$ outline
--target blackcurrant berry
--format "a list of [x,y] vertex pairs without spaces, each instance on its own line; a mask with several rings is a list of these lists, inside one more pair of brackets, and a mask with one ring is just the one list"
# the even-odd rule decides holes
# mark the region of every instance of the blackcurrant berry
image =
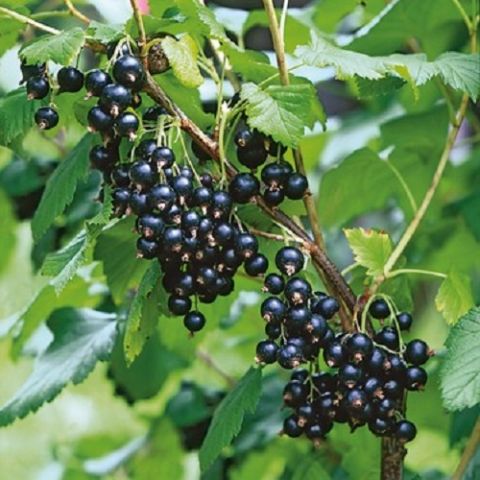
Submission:
[[430,357],[430,353],[428,345],[424,341],[416,339],[409,342],[406,346],[404,354],[404,359],[409,363],[413,365],[418,366],[422,365],[426,363]]
[[158,119],[161,115],[166,115],[169,113],[162,107],[158,106],[154,106],[146,109],[142,116],[142,118],[143,122],[147,123],[149,122],[156,123]]
[[229,186],[229,190],[230,194],[235,202],[242,204],[248,203],[251,199],[253,197],[259,193],[260,184],[256,177],[249,173],[238,173],[232,180]]
[[315,388],[320,394],[324,394],[333,391],[336,386],[336,377],[331,374],[327,372],[317,372],[312,375],[312,381]]
[[211,204],[213,196],[213,192],[211,188],[202,186],[203,187],[198,187],[193,191],[192,198],[192,202],[191,200],[192,206],[203,208],[207,207]]
[[130,198],[130,191],[125,188],[116,188],[112,193],[112,199],[114,210],[115,216],[120,216],[124,215],[128,207]]
[[163,234],[163,245],[165,249],[169,252],[181,252],[182,244],[184,239],[182,230],[180,228],[171,226],[166,228]]
[[366,393],[362,390],[358,388],[353,388],[347,393],[346,398],[346,403],[349,409],[353,409],[357,410],[358,409],[363,408],[367,401],[367,397]]
[[245,272],[249,275],[254,277],[256,276],[263,275],[268,269],[269,262],[266,256],[262,254],[257,254],[245,260],[244,266]]
[[109,130],[113,127],[114,121],[113,117],[107,113],[105,113],[100,107],[96,106],[89,110],[87,117],[89,131],[94,132],[105,132]]
[[312,293],[311,285],[305,280],[301,278],[297,277],[291,277],[287,282],[284,291],[285,298],[293,305],[305,303],[308,300]]
[[318,312],[328,320],[332,318],[339,311],[340,307],[339,303],[336,299],[332,297],[326,296],[320,300],[317,308]]
[[173,288],[174,293],[179,296],[189,297],[195,293],[195,283],[194,279],[192,275],[186,272],[179,275],[175,280]]
[[339,341],[334,341],[327,345],[324,350],[323,355],[324,360],[329,367],[339,367],[344,364],[347,360],[347,352],[343,344]]
[[58,123],[59,119],[58,113],[54,109],[50,107],[40,107],[36,112],[34,118],[35,122],[40,129],[44,130],[48,130],[55,127]]
[[150,212],[151,210],[148,203],[148,198],[146,193],[135,191],[131,193],[129,204],[129,207],[134,214],[138,215],[142,215],[142,214]]
[[327,321],[321,315],[317,314],[312,314],[310,321],[306,324],[306,331],[311,334],[312,338],[318,341],[323,339],[328,328]]
[[362,368],[354,364],[348,363],[341,366],[338,373],[339,382],[348,388],[353,388],[361,382],[363,375]]
[[[156,171],[149,162],[142,161],[138,161],[131,165],[129,174],[132,182],[138,189],[144,189],[146,190],[152,187],[158,179],[158,175]],[[149,192],[152,194],[152,191]]]
[[395,379],[391,379],[391,380],[386,381],[383,386],[383,391],[386,396],[392,399],[398,399],[402,396],[404,387],[403,388],[403,383],[401,383]]
[[279,348],[277,355],[277,361],[279,365],[286,369],[291,369],[295,368],[299,366],[302,360],[302,352],[296,345],[288,344]]
[[118,84],[108,84],[103,90],[99,100],[99,104],[102,109],[114,117],[116,117],[130,105],[132,101],[132,96],[129,90],[122,85]]
[[304,369],[299,369],[292,372],[290,379],[293,380],[300,381],[298,382],[304,383],[306,382],[309,376],[309,374],[308,370]]
[[380,418],[376,417],[371,420],[368,423],[369,430],[374,434],[380,436],[385,436],[389,434],[392,430],[395,424],[394,420],[390,418]]
[[48,94],[50,90],[49,82],[47,78],[43,76],[35,76],[37,77],[32,77],[28,80],[26,85],[27,97],[30,100],[37,99],[41,99],[45,98]]
[[149,239],[141,237],[137,241],[137,245],[138,257],[146,259],[152,259],[156,257],[158,253],[159,249],[158,243],[154,240]]
[[128,54],[118,58],[114,64],[113,69],[113,75],[116,81],[126,87],[138,90],[142,87],[145,79],[145,72],[140,59]]
[[268,292],[274,295],[277,295],[283,292],[285,284],[283,277],[274,273],[270,273],[272,274],[267,275],[265,279],[264,284],[263,291]]
[[382,399],[384,397],[383,386],[382,382],[377,378],[372,376],[367,379],[364,384],[363,389],[366,394],[371,398],[378,398]]
[[269,339],[274,339],[272,340],[278,339],[281,335],[281,327],[279,324],[271,323],[267,323],[265,327],[265,333]]
[[287,312],[287,308],[285,304],[277,297],[272,296],[264,300],[261,306],[261,314],[262,318],[268,322],[277,323],[281,322],[285,316]]
[[369,307],[369,312],[372,317],[376,319],[384,319],[390,316],[390,309],[387,302],[383,299],[377,299],[372,302]]
[[239,162],[244,166],[250,169],[255,169],[261,165],[264,164],[267,158],[267,151],[263,147],[250,149],[251,148],[240,148],[240,146],[237,150],[237,154]]
[[206,321],[205,316],[201,312],[197,311],[191,311],[185,315],[184,320],[184,326],[191,332],[197,332],[203,329],[205,325]]
[[278,349],[278,345],[274,341],[270,340],[266,340],[259,342],[256,348],[256,362],[266,364],[271,364],[275,363]]
[[402,312],[397,315],[397,320],[400,330],[404,331],[408,331],[410,329],[413,320],[411,315],[406,312]]
[[154,150],[157,148],[157,144],[155,140],[151,139],[145,139],[140,142],[136,150],[136,154],[141,158],[144,160],[150,160]]
[[299,173],[294,173],[288,177],[285,187],[285,193],[288,198],[294,200],[298,200],[302,198],[305,194],[308,188],[308,182],[307,178],[303,175]]
[[215,219],[220,219],[229,215],[233,206],[233,203],[231,195],[228,192],[219,190],[213,192],[211,204],[212,214]]
[[394,434],[397,439],[402,443],[410,442],[416,437],[417,431],[415,425],[411,422],[407,420],[400,420],[395,424],[394,429]]
[[283,391],[283,400],[286,406],[295,407],[303,404],[307,398],[308,392],[308,388],[306,384],[299,381],[294,380],[287,383]]
[[151,188],[148,194],[148,201],[151,208],[155,209],[161,212],[167,212],[176,200],[176,195],[172,188],[165,184],[161,184],[155,186]]
[[57,74],[57,80],[60,88],[59,92],[77,92],[83,87],[84,81],[84,77],[83,73],[79,70],[73,67],[62,67]]
[[118,135],[122,137],[126,137],[131,141],[135,140],[137,131],[139,127],[139,121],[138,117],[134,114],[130,112],[125,112],[117,117],[115,124]]
[[396,402],[392,399],[388,398],[383,398],[377,403],[376,408],[376,412],[379,418],[388,418],[393,416],[395,412],[397,406]]
[[288,178],[288,174],[283,163],[278,162],[274,162],[266,165],[262,170],[261,174],[261,178],[265,185],[271,189],[276,189],[283,188]]
[[161,146],[154,149],[151,154],[151,158],[152,162],[156,164],[158,168],[164,169],[170,167],[174,164],[175,160],[175,154],[169,147]]
[[152,214],[146,214],[141,216],[137,218],[136,226],[137,232],[142,235],[146,238],[155,238],[160,239],[165,227],[164,221],[159,217]]
[[348,351],[354,362],[359,362],[366,358],[370,356],[373,350],[373,343],[369,336],[363,333],[354,333],[348,338],[346,343]]
[[46,63],[30,65],[25,62],[25,60],[22,60],[21,65],[22,81],[21,79],[20,84],[21,84],[27,81],[33,77],[44,76],[46,72]]
[[245,128],[246,129],[239,130],[235,136],[235,142],[237,146],[242,149],[253,149],[264,148],[264,144],[265,140],[264,136],[256,130],[252,130]]
[[414,366],[407,368],[405,375],[405,387],[409,390],[414,391],[419,390],[423,390],[427,382],[428,376],[426,371],[421,367]]
[[182,315],[186,315],[190,310],[192,306],[192,302],[188,297],[184,297],[173,295],[168,298],[168,308],[171,313],[178,316]]
[[96,69],[91,71],[86,74],[85,79],[85,86],[88,96],[100,97],[101,94],[105,86],[113,82],[112,81],[110,75],[106,72],[100,69]]
[[398,333],[395,328],[387,326],[378,331],[374,338],[375,342],[388,348],[388,349],[397,351],[399,348],[399,338]]
[[282,247],[277,253],[275,258],[275,262],[278,269],[283,273],[289,276],[291,276],[299,272],[303,268],[305,260],[303,255],[300,250],[295,247]]
[[283,433],[292,438],[296,438],[302,435],[303,431],[303,429],[298,423],[298,417],[295,415],[291,415],[284,420],[283,427]]
[[[100,145],[95,145],[90,151],[89,156],[90,162],[93,168],[97,169],[103,172],[107,172],[116,164],[117,158],[111,150],[107,148]],[[127,185],[121,185],[124,186],[129,186]]]
[[307,307],[302,305],[298,305],[289,308],[286,315],[285,320],[285,325],[290,335],[291,334],[300,334],[306,330],[308,325],[311,320],[312,316],[311,311]]
[[258,242],[255,236],[248,233],[241,233],[236,236],[234,243],[234,247],[236,252],[241,258],[246,259],[250,258],[257,254],[258,250]]
[[374,347],[371,354],[370,358],[367,360],[366,367],[371,374],[379,374],[384,371],[387,360],[387,356],[383,349],[376,347]]
[[283,202],[285,198],[285,194],[284,190],[278,189],[266,189],[263,194],[262,197],[265,202],[268,206],[275,207],[279,205]]
[[114,185],[118,187],[129,187],[130,183],[129,170],[129,166],[126,164],[121,164],[112,170],[111,176],[111,180]]
[[235,233],[235,229],[230,223],[226,222],[220,222],[213,228],[213,237],[216,243],[221,246],[225,246],[230,245],[234,238]]

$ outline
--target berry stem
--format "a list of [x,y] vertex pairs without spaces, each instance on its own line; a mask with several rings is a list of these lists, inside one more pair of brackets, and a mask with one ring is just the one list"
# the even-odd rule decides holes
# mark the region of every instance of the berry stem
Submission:
[[447,278],[447,275],[443,273],[420,269],[400,269],[392,271],[388,274],[387,278],[392,278],[400,275],[407,274],[416,274],[427,275],[444,279]]
[[146,65],[147,57],[147,41],[145,29],[141,12],[140,8],[138,4],[137,0],[130,0],[130,3],[133,10],[135,21],[137,25],[139,32],[140,39],[139,44],[141,51],[141,56],[144,63]]
[[78,10],[74,5],[72,0],[64,0],[65,4],[69,11],[71,15],[77,18],[81,21],[88,25],[90,24],[91,20],[91,19]]
[[460,461],[455,471],[452,476],[452,480],[460,480],[464,478],[464,474],[469,464],[476,452],[480,443],[480,417],[476,423],[461,457]]
[[53,35],[60,35],[61,31],[52,27],[36,21],[24,15],[23,15],[4,7],[0,7],[0,13],[1,13],[20,22],[31,26],[39,30],[49,33]]

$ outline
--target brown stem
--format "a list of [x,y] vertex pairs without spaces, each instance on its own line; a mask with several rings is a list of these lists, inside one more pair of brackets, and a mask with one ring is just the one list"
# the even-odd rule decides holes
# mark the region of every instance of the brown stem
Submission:
[[396,438],[390,437],[382,438],[381,451],[381,480],[401,480],[403,477],[403,460],[406,454],[406,449]]
[[141,55],[143,60],[145,60],[147,53],[146,49],[147,45],[147,41],[145,29],[143,21],[142,14],[138,5],[137,0],[130,0],[130,3],[133,10],[135,21],[138,27],[140,40],[139,41],[139,46],[141,50]]
[[88,25],[90,24],[91,20],[91,19],[78,10],[74,5],[72,0],[64,0],[65,3],[71,15],[77,18],[81,21]]

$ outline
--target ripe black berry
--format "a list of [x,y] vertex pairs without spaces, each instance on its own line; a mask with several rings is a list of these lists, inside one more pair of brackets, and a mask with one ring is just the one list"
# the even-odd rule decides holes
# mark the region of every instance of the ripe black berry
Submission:
[[191,332],[197,332],[203,329],[206,322],[205,316],[201,312],[195,311],[191,311],[185,315],[184,320],[184,326]]
[[277,345],[274,341],[270,340],[266,340],[259,342],[256,348],[256,361],[260,363],[269,364],[275,363],[278,349]]
[[390,316],[390,309],[387,303],[384,299],[377,299],[371,303],[369,308],[369,312],[372,317],[376,319],[384,319]]
[[213,192],[211,203],[212,214],[215,219],[220,219],[229,215],[233,206],[233,203],[231,195],[228,192],[219,190]]
[[347,358],[347,352],[346,350],[340,341],[334,341],[325,347],[323,354],[323,357],[326,363],[330,367],[339,367],[346,362]]
[[[131,167],[129,172],[132,183],[139,189],[148,189],[154,185],[157,180],[158,176],[156,171],[149,162],[141,161],[136,161]],[[151,194],[154,189],[149,193]]]
[[188,297],[184,297],[173,295],[168,298],[168,308],[171,313],[178,316],[187,314],[190,310],[192,306],[192,302]]
[[425,370],[421,367],[414,366],[407,368],[405,375],[405,387],[409,390],[413,391],[418,390],[423,390],[427,382],[428,376]]
[[289,276],[291,276],[299,272],[303,268],[304,264],[304,257],[300,250],[295,247],[282,247],[277,253],[275,258],[275,262],[278,269],[283,273]]
[[339,303],[336,299],[332,297],[327,296],[321,299],[320,299],[317,307],[318,313],[325,317],[327,320],[333,318],[334,315],[339,311],[340,307]]
[[252,276],[256,276],[263,275],[267,271],[269,263],[267,258],[262,254],[256,254],[246,260],[244,265],[245,271],[248,275]]
[[380,436],[385,436],[389,434],[392,430],[395,424],[394,420],[390,418],[380,418],[376,417],[369,421],[368,424],[369,430],[374,434]]
[[62,67],[58,72],[57,76],[57,80],[60,88],[60,92],[77,92],[83,87],[84,81],[84,77],[83,73],[79,70],[73,67]]
[[49,107],[41,107],[36,111],[35,116],[35,122],[39,128],[43,130],[47,130],[53,128],[58,124],[59,118],[58,114],[53,108]]
[[285,193],[283,189],[268,189],[266,190],[265,190],[262,196],[266,204],[272,207],[278,206],[279,205],[284,201],[285,197]]
[[115,124],[118,135],[122,137],[126,137],[133,141],[136,137],[136,133],[139,127],[139,121],[138,117],[134,114],[130,112],[125,112],[117,117]]
[[285,284],[284,280],[280,275],[274,273],[268,274],[265,279],[264,284],[263,290],[272,294],[277,295],[283,292]]
[[135,191],[131,193],[129,203],[129,207],[133,213],[137,215],[141,215],[147,213],[151,211],[148,202],[147,193]]
[[155,140],[151,139],[145,139],[140,142],[136,150],[136,154],[141,158],[145,160],[150,160],[154,150],[157,148],[157,144]]
[[[117,159],[112,151],[100,145],[96,145],[90,150],[89,157],[92,167],[97,169],[103,172],[107,172],[112,168],[115,163]],[[129,186],[127,185],[117,185],[120,186]]]
[[127,54],[118,58],[113,67],[113,75],[116,81],[124,86],[138,91],[142,86],[145,79],[145,73],[141,62],[137,57]]
[[411,441],[416,437],[417,431],[415,426],[412,422],[405,420],[400,420],[395,424],[394,429],[394,435],[400,442],[405,443]]
[[158,119],[161,115],[166,115],[169,113],[162,107],[158,106],[154,106],[146,109],[142,116],[142,120],[145,122],[149,122],[156,123]]
[[302,354],[300,349],[295,345],[291,344],[287,344],[279,349],[277,355],[277,360],[280,366],[286,369],[292,369],[297,367],[300,365],[302,358]]
[[397,320],[399,327],[402,331],[407,331],[410,329],[413,320],[411,315],[406,312],[402,312],[397,315]]
[[125,188],[116,188],[112,193],[112,199],[114,210],[115,216],[120,216],[124,215],[128,207],[130,198],[130,191]]
[[237,254],[243,259],[247,259],[257,254],[258,250],[258,242],[255,236],[248,233],[241,233],[236,236],[234,243],[234,247]]
[[248,203],[251,199],[253,197],[259,193],[260,184],[256,177],[249,173],[238,173],[232,180],[229,186],[229,191],[234,201],[238,203],[243,204]]
[[165,222],[159,217],[152,214],[146,214],[137,218],[136,227],[138,233],[142,235],[146,238],[160,238],[164,230],[165,226]]
[[292,438],[295,438],[301,436],[303,432],[303,428],[298,424],[298,418],[296,415],[292,415],[290,416],[284,420],[283,429],[283,433]]
[[173,151],[169,147],[161,146],[154,149],[151,154],[151,158],[152,162],[156,164],[158,168],[169,168],[174,164],[175,160],[175,156]]
[[235,137],[235,142],[238,147],[244,149],[255,149],[264,148],[264,136],[255,130],[243,129],[238,131]]
[[279,298],[275,297],[270,297],[263,301],[261,308],[261,312],[262,318],[268,322],[277,323],[282,321],[287,312],[287,307]]
[[110,75],[106,72],[100,69],[96,69],[91,71],[86,74],[85,79],[85,86],[88,96],[100,97],[104,87],[112,82]]
[[45,98],[48,94],[50,90],[49,82],[47,78],[43,76],[36,76],[28,79],[26,86],[27,93],[27,97],[29,100],[36,99],[40,99]]
[[370,356],[373,350],[373,343],[371,339],[366,334],[362,333],[353,333],[348,339],[346,344],[348,351],[352,358],[354,362],[359,362],[366,358]]
[[154,240],[149,239],[141,237],[137,241],[137,245],[138,257],[146,259],[152,259],[156,257],[158,253],[159,247],[158,243]]
[[21,84],[27,81],[33,77],[44,76],[46,72],[46,63],[30,65],[25,62],[25,60],[22,60],[21,65],[22,81],[21,79],[20,84]]
[[404,357],[407,362],[412,364],[418,366],[425,364],[428,360],[430,356],[428,345],[422,340],[417,339],[409,342],[406,346]]
[[356,386],[361,380],[363,376],[363,372],[361,368],[355,364],[347,363],[340,367],[338,374],[339,382],[348,388],[352,388]]
[[301,278],[297,277],[292,277],[286,283],[284,291],[285,297],[290,303],[294,305],[304,303],[311,297],[312,291],[310,284],[305,280]]
[[308,187],[308,182],[307,178],[303,175],[299,173],[294,173],[288,177],[285,187],[285,193],[288,198],[294,200],[300,200],[305,194]]
[[113,127],[114,121],[113,117],[107,113],[105,113],[100,107],[96,106],[89,110],[87,118],[88,123],[90,131],[95,132],[105,132],[109,130]]
[[111,174],[111,180],[114,185],[118,187],[129,187],[130,183],[129,170],[129,166],[126,164],[122,164],[114,168]]
[[271,323],[267,323],[265,326],[265,333],[269,339],[274,339],[272,340],[278,339],[281,335],[281,328],[280,324]]
[[122,85],[118,84],[108,84],[103,90],[99,100],[99,104],[104,111],[115,117],[116,117],[130,105],[132,100],[132,96],[129,90]]
[[239,162],[244,166],[251,169],[255,169],[261,165],[266,162],[267,156],[267,152],[263,147],[250,149],[250,148],[237,148],[237,154]]
[[388,349],[397,351],[399,347],[399,338],[398,333],[394,327],[389,327],[387,326],[378,331],[374,338],[375,342],[388,348]]
[[305,402],[308,394],[308,390],[307,385],[302,382],[294,380],[286,384],[283,391],[283,400],[285,405],[293,407],[301,405]]
[[300,334],[306,330],[310,321],[312,317],[311,311],[306,307],[302,305],[298,305],[289,308],[286,315],[285,321],[285,325],[290,335]]

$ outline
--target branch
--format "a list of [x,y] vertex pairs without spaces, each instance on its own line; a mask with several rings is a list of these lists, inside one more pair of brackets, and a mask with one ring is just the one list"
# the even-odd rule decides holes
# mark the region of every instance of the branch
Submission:
[[39,30],[41,30],[54,35],[57,35],[61,33],[61,31],[52,27],[36,21],[26,16],[11,10],[4,7],[0,7],[0,13],[1,13],[20,22],[31,26]]
[[65,3],[71,15],[77,18],[81,21],[89,25],[91,21],[91,19],[78,10],[74,5],[72,0],[64,0]]
[[147,51],[146,53],[147,41],[146,34],[142,16],[139,5],[138,6],[137,0],[130,0],[130,3],[133,10],[135,21],[137,25],[139,32],[140,39],[139,44],[141,50],[142,58],[145,62]]
[[479,447],[480,441],[480,417],[476,423],[465,448],[459,463],[453,475],[452,476],[452,480],[461,480],[464,478],[464,474],[472,458],[476,452]]

